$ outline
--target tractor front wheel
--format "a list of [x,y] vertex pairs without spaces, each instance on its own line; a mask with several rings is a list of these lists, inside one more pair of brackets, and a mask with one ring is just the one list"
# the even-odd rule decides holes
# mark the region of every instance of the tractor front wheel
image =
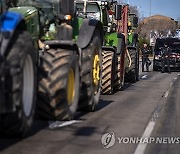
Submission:
[[10,104],[14,107],[14,111],[11,113],[6,113],[1,115],[0,124],[0,132],[5,135],[11,136],[16,135],[24,136],[32,125],[34,112],[35,108],[36,94],[36,52],[33,46],[33,44],[30,36],[27,32],[23,31],[16,31],[8,49],[8,52],[5,63],[6,70],[5,83],[5,88],[6,94],[5,92],[6,104]]
[[101,73],[102,65],[102,57],[101,41],[100,34],[98,30],[96,30],[89,45],[84,49],[82,51],[82,69],[81,67],[82,73],[82,87],[81,92],[82,90],[81,97],[81,107],[79,107],[89,111],[95,111],[99,101],[101,88],[101,81],[102,77]]
[[79,99],[79,86],[80,88],[79,81],[79,69],[78,56],[76,52],[63,49],[50,49],[44,53],[41,58],[41,65],[39,69],[39,87],[38,94],[37,111],[37,115],[41,117],[42,118],[50,120],[72,120],[76,111]]
[[115,73],[114,75],[115,67],[115,60],[114,56],[115,56],[113,51],[105,51],[101,54],[103,55],[102,74],[102,89],[101,93],[104,94],[113,94],[114,85]]

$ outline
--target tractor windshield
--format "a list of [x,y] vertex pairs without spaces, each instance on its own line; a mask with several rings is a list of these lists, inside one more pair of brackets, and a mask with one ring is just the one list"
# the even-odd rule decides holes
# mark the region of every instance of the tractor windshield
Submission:
[[88,19],[89,18],[99,20],[100,20],[100,9],[97,3],[93,2],[87,2],[86,6],[84,6],[84,3],[80,2],[82,3],[76,3],[76,6],[78,14],[80,14],[84,13],[84,9],[85,11],[85,13]]
[[87,13],[96,13],[100,12],[100,9],[96,3],[89,3],[87,6]]
[[31,6],[37,8],[40,14],[41,18],[41,23],[46,23],[44,22],[48,21],[50,22],[54,20],[55,10],[55,4],[57,4],[57,0],[19,0],[17,4],[17,6]]
[[84,3],[76,3],[76,8],[78,13],[82,13],[84,9]]
[[19,0],[17,4],[17,6],[32,6],[38,8],[43,9],[43,12],[44,10],[47,14],[49,10],[53,8],[53,4],[51,0]]
[[37,8],[41,11],[45,13],[44,14],[48,16],[53,14],[53,12],[54,14],[56,10],[55,7],[57,7],[58,1],[59,0],[19,0],[17,4],[17,6],[32,6]]
[[96,4],[98,3],[89,3],[88,5],[87,3],[86,14],[87,12],[87,17],[90,18],[98,20],[100,20],[100,9],[98,5]]

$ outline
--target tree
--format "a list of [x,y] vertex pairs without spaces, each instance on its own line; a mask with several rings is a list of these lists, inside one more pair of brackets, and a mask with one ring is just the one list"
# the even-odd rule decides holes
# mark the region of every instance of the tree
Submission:
[[164,32],[166,32],[170,30],[170,31],[174,31],[176,28],[176,22],[170,18],[163,16],[158,15],[154,16],[151,17],[147,18],[146,18],[142,21],[140,23],[138,29],[140,36],[140,37],[144,38],[149,39],[150,35],[150,33],[153,29],[153,31],[157,31],[159,34],[161,31],[161,35]]

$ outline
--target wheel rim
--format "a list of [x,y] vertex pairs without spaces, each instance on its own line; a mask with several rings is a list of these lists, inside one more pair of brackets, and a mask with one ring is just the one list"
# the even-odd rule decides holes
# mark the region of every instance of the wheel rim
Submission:
[[95,54],[93,61],[93,77],[94,91],[95,95],[96,94],[98,90],[100,78],[100,59],[98,54]]
[[35,87],[34,86],[34,74],[33,63],[32,59],[30,55],[28,55],[25,60],[25,62],[23,68],[23,106],[24,112],[26,116],[29,116],[31,112],[33,104],[33,99],[34,95],[33,92]]
[[75,93],[75,77],[73,69],[71,68],[68,75],[68,97],[67,95],[68,99],[68,104],[69,106],[72,105],[74,99]]

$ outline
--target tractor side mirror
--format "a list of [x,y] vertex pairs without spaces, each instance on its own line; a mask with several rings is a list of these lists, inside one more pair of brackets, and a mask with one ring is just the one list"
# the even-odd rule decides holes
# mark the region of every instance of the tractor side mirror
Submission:
[[121,17],[122,5],[115,5],[115,20],[121,20]]
[[134,27],[138,27],[138,17],[133,17],[133,25]]

